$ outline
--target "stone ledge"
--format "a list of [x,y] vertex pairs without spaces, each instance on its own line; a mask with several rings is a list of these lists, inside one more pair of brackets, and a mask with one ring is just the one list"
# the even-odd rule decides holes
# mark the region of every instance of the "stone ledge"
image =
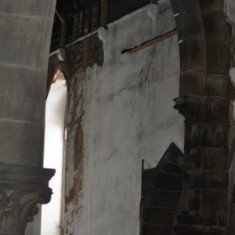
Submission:
[[0,185],[3,184],[21,184],[21,183],[37,185],[48,185],[49,180],[53,177],[55,173],[55,169],[45,169],[40,167],[30,166],[12,165],[4,164],[0,163]]

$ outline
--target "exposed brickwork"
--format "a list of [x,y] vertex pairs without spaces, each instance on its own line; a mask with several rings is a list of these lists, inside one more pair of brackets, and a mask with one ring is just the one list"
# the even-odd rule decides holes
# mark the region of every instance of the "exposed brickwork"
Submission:
[[65,61],[59,61],[57,54],[52,55],[49,60],[48,76],[47,85],[49,91],[54,75],[58,69],[62,69],[61,70],[68,81],[76,72],[78,74],[84,72],[88,66],[92,66],[96,63],[101,66],[103,63],[103,46],[102,42],[98,38],[98,34],[93,35],[83,40],[77,42],[71,45],[66,48],[66,54]]
[[182,202],[181,211],[178,216],[178,221],[175,229],[177,235],[195,234],[200,235],[210,234],[217,235],[227,234],[228,220],[228,179],[229,157],[228,140],[229,122],[228,118],[229,114],[229,84],[228,73],[231,58],[230,45],[231,30],[225,20],[223,10],[223,0],[194,0],[190,1],[176,0],[178,1],[171,1],[176,15],[176,21],[179,34],[179,40],[183,40],[180,46],[181,66],[180,97],[176,99],[176,109],[185,116],[185,158],[186,164],[183,195],[185,200]]

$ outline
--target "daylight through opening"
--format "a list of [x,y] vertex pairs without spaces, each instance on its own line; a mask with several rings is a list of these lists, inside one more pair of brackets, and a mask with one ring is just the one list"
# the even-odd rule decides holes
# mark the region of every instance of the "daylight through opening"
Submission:
[[65,129],[64,125],[66,104],[67,100],[67,91],[66,82],[63,74],[60,69],[56,73],[47,98],[46,105],[45,132],[44,162],[44,167],[56,169],[56,173],[48,185],[52,188],[53,192],[52,198],[50,203],[42,206],[41,229],[41,235],[59,235],[62,228],[61,214],[62,206],[62,187],[63,177],[64,137]]

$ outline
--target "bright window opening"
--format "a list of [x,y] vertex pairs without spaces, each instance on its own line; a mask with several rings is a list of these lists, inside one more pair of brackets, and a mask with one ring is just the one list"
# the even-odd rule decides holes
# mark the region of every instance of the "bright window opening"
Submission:
[[64,140],[65,126],[64,128],[65,113],[67,98],[67,91],[66,82],[62,72],[59,70],[55,73],[54,81],[51,86],[50,91],[46,103],[45,136],[44,159],[44,168],[51,168],[56,169],[56,173],[49,183],[49,186],[53,189],[53,194],[50,203],[42,206],[41,223],[41,235],[60,235],[62,227],[61,213],[62,207],[62,193],[63,172]]

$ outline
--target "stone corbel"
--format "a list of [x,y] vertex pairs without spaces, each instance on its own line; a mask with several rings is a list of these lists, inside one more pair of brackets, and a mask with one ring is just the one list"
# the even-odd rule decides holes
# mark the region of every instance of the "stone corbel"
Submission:
[[37,167],[27,166],[11,165],[1,164],[0,167],[0,235],[24,235],[25,230],[27,223],[33,220],[33,216],[37,214],[38,210],[37,205],[40,204],[45,204],[49,202],[51,197],[52,191],[48,186],[48,182],[54,174],[56,170],[49,169],[45,169]]

